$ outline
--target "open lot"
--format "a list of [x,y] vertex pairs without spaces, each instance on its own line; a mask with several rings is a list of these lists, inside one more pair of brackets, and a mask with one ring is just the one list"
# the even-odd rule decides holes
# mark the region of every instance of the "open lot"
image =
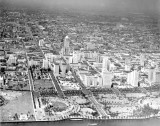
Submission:
[[[5,121],[13,120],[13,116],[15,116],[16,112],[18,116],[23,115],[21,114],[25,114],[27,115],[28,113],[28,117],[31,119],[30,117],[33,115],[34,115],[33,105],[32,104],[30,92],[26,92],[10,91],[2,91],[1,90],[0,95],[4,97],[8,102],[6,105],[0,107],[0,113],[1,111],[0,118],[0,122]],[[34,120],[33,117],[32,120]]]

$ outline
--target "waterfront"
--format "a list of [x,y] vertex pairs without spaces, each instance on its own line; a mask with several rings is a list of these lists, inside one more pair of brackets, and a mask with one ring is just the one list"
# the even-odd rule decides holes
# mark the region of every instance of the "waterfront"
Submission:
[[103,120],[99,121],[95,120],[75,120],[73,121],[67,120],[56,122],[27,122],[11,123],[2,123],[2,125],[0,126],[54,126],[52,125],[57,126],[88,126],[97,124],[97,126],[107,126],[105,125],[110,126],[159,126],[160,120],[160,119],[148,119],[146,120]]

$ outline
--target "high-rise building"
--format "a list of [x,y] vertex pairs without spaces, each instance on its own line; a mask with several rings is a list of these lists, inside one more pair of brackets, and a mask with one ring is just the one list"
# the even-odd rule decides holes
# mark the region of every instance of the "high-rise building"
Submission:
[[32,59],[28,61],[28,65],[31,66],[39,64],[38,63],[38,62]]
[[71,64],[69,63],[73,63],[73,57],[71,55],[68,59],[68,63]]
[[102,76],[98,76],[97,80],[97,84],[96,85],[100,87],[103,86],[103,80]]
[[146,65],[144,64],[145,62],[145,56],[146,55],[142,54],[140,56],[140,65],[142,66]]
[[65,76],[67,68],[67,64],[65,63],[61,63],[60,66],[61,71],[61,75]]
[[97,76],[89,74],[85,74],[84,77],[84,83],[86,87],[95,87],[102,86],[100,85],[101,81],[100,83],[99,80]]
[[3,84],[4,80],[3,76],[0,76],[0,85],[3,86],[4,82]]
[[84,82],[86,87],[92,87],[93,86],[92,77],[90,74],[86,74],[84,77]]
[[149,69],[148,74],[148,80],[151,86],[151,84],[155,82],[154,81],[155,76],[154,78],[155,69],[151,68],[153,69]]
[[62,48],[64,48],[63,52],[64,50],[63,54],[68,55],[69,55],[70,48],[69,44],[70,46],[70,41],[68,36],[66,36],[64,40],[64,47]]
[[139,76],[139,72],[136,70],[133,71],[129,73],[128,72],[127,79],[127,83],[130,84],[135,87],[138,86]]
[[103,56],[102,70],[102,74],[103,86],[107,87],[111,87],[112,83],[113,73],[111,72],[110,71],[111,62],[110,62],[109,58],[105,56],[104,58]]
[[60,72],[59,68],[60,69],[59,63],[54,63],[53,66],[54,66],[53,69],[55,75],[59,75],[59,70]]
[[73,53],[73,57],[72,61],[73,59],[73,63],[78,63],[81,59],[81,52],[79,51],[74,51]]
[[110,65],[111,63],[108,57],[103,57],[102,72],[106,71],[110,71]]
[[46,52],[45,57],[49,62],[53,62],[54,59],[54,55],[51,53],[47,53]]
[[49,61],[47,59],[43,59],[42,69],[43,68],[48,69],[49,67]]
[[70,40],[69,42],[69,37],[67,35],[64,40],[64,46],[65,48],[69,48]]
[[113,73],[108,71],[103,71],[102,74],[102,84],[103,82],[102,86],[107,87],[111,87],[112,83],[113,75]]

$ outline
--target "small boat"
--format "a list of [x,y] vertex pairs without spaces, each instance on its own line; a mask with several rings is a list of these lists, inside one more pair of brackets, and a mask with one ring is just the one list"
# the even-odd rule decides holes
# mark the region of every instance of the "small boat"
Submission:
[[96,123],[92,123],[90,124],[86,125],[88,126],[94,126],[98,124]]

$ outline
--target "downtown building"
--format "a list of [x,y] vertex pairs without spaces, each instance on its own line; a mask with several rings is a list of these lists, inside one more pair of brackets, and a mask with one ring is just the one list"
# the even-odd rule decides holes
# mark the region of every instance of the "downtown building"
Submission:
[[69,71],[69,67],[68,66],[63,60],[64,59],[58,59],[51,64],[51,68],[56,76],[63,75],[61,76],[65,76],[68,71]]
[[140,54],[140,66],[144,67],[145,65],[145,55],[144,54]]
[[103,57],[102,70],[102,74],[101,72],[102,80],[102,86],[105,87],[111,87],[112,84],[113,74],[111,71],[111,63],[108,57],[106,56]]
[[13,55],[10,55],[8,60],[7,63],[10,64],[15,63],[16,65],[17,61],[17,57]]
[[139,71],[135,70],[130,72],[127,74],[127,84],[129,84],[134,87],[138,87],[139,77]]
[[150,68],[148,72],[148,79],[150,86],[154,84],[160,84],[160,69],[156,67],[157,68]]
[[70,53],[70,41],[68,36],[66,36],[64,40],[64,44],[62,50],[62,55],[69,55]]

